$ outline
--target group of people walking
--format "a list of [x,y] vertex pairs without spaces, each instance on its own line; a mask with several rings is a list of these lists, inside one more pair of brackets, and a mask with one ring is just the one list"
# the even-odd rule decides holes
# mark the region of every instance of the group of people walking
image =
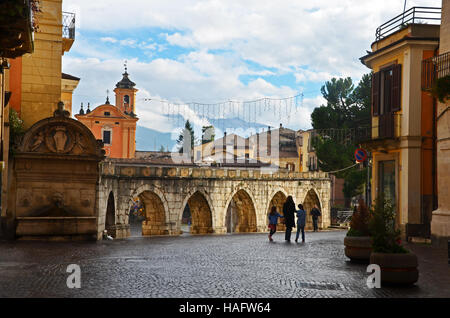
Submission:
[[[280,214],[275,206],[272,207],[268,217],[269,219],[269,227],[270,231],[269,236],[269,241],[273,241],[272,237],[276,230],[279,218],[284,218],[284,223],[286,228],[285,235],[285,241],[290,242],[291,238],[292,229],[297,225],[297,232],[295,242],[298,242],[299,237],[301,232],[302,238],[302,242],[305,243],[305,234],[304,230],[306,225],[306,212],[302,204],[298,204],[298,210],[296,209],[294,201],[292,197],[293,196],[289,196],[283,206],[283,215]],[[316,204],[314,206],[310,213],[312,216],[314,232],[318,231],[318,219],[321,214]],[[297,222],[295,222],[295,215],[297,215]]]

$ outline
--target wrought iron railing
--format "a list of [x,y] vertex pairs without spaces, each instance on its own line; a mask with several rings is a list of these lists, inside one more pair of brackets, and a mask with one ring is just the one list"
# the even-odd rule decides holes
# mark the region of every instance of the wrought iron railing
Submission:
[[425,91],[431,90],[436,80],[437,79],[446,76],[450,75],[450,52],[446,52],[446,53],[436,56],[427,59],[422,61],[422,76],[421,80],[422,86],[422,90],[427,90]]
[[63,28],[63,38],[71,39],[75,40],[75,13],[63,12],[62,22]]
[[441,16],[441,8],[437,7],[413,7],[408,10],[379,26],[376,31],[376,42],[399,30],[405,27],[410,24],[423,24],[427,23],[434,24],[440,24]]

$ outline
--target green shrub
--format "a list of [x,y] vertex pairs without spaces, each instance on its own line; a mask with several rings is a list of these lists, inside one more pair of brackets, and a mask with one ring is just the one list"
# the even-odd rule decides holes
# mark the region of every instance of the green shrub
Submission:
[[382,196],[378,196],[374,204],[369,222],[369,229],[373,239],[372,248],[374,252],[383,253],[409,253],[406,249],[401,246],[401,241],[400,237],[401,233],[400,230],[396,229],[395,222],[395,210],[392,204]]
[[363,200],[360,200],[357,208],[354,212],[351,219],[350,228],[346,236],[370,236],[369,226],[368,225],[370,217],[369,211],[366,205]]
[[436,81],[432,88],[432,95],[436,98],[442,103],[444,103],[447,98],[449,98],[450,94],[450,75],[447,75],[436,80]]
[[14,109],[10,108],[9,113],[9,129],[10,134],[9,147],[10,155],[13,156],[16,151],[18,146],[19,146],[23,136],[25,132],[25,130],[23,126],[23,122],[20,118],[18,114]]

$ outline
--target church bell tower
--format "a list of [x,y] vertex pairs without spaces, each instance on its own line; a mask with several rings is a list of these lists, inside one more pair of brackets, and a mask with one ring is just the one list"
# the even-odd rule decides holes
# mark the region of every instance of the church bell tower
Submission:
[[136,84],[129,79],[129,75],[127,71],[127,65],[125,62],[125,72],[123,73],[123,77],[121,81],[116,84],[116,88],[114,90],[116,97],[116,107],[117,107],[126,114],[133,116],[137,115],[136,114],[135,105],[137,89],[134,88]]

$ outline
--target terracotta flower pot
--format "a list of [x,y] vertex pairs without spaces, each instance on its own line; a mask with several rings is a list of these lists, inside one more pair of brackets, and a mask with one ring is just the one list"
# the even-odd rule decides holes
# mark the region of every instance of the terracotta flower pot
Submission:
[[358,262],[369,262],[372,249],[371,245],[372,241],[371,237],[367,236],[363,236],[359,237],[355,236],[346,236],[344,239],[345,250],[345,254],[351,261]]
[[370,257],[370,263],[379,265],[381,269],[381,284],[404,285],[412,285],[418,281],[419,273],[417,268],[418,266],[418,260],[416,255],[412,253],[399,254],[395,253],[377,253],[373,252]]

